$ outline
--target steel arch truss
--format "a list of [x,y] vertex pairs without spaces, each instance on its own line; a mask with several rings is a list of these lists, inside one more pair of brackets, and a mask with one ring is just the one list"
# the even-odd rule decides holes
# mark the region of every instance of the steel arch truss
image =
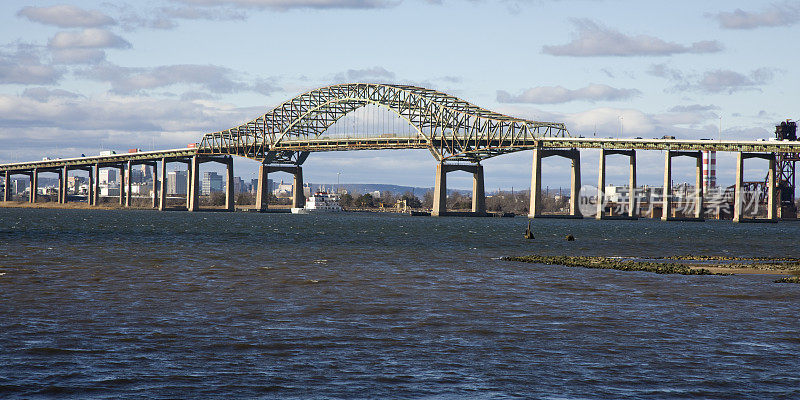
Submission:
[[[535,147],[539,137],[565,137],[570,135],[562,123],[539,122],[512,117],[487,110],[445,93],[414,86],[383,84],[340,84],[316,89],[289,100],[256,119],[230,129],[205,135],[199,147],[200,153],[233,154],[267,162],[271,159],[289,163],[304,152],[343,150],[404,148],[428,148],[438,161],[464,161],[475,162],[498,155]],[[368,104],[384,107],[409,122],[417,130],[413,135],[401,137],[386,137],[376,134],[374,138],[326,138],[323,134],[329,127],[349,113]]]

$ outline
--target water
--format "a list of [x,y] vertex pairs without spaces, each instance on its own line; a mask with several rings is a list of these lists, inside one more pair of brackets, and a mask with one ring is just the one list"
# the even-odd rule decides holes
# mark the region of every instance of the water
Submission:
[[[604,398],[799,398],[800,388],[800,285],[774,284],[771,276],[686,276],[585,269],[507,262],[498,257],[533,253],[644,256],[695,254],[795,256],[800,223],[761,224],[701,223],[665,223],[654,221],[535,220],[533,241],[522,240],[525,218],[433,218],[345,213],[336,216],[129,211],[0,209],[0,398],[78,397],[85,398],[544,398],[557,399]],[[576,242],[563,240],[571,232]]]

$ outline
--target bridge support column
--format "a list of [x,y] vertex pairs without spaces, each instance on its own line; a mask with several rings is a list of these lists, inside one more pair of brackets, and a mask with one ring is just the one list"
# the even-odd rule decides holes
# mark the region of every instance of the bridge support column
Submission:
[[572,167],[571,174],[570,215],[574,217],[581,217],[580,204],[581,173],[580,168],[580,152],[575,149],[574,156],[571,160]]
[[598,181],[597,193],[596,214],[595,219],[601,219],[604,217],[605,197],[605,179],[606,149],[602,148],[600,150],[599,164]]
[[431,216],[441,216],[446,214],[446,201],[447,195],[446,174],[447,172],[444,164],[440,163],[436,166],[435,184],[434,189],[433,202]]
[[[665,157],[664,185],[663,202],[661,221],[674,220],[685,220],[702,221],[704,217],[704,197],[702,185],[702,151],[679,151],[665,150]],[[672,193],[671,181],[671,158],[681,156],[692,157],[696,159],[696,171],[695,210],[693,218],[675,218],[671,217],[672,209],[671,197]]]
[[433,206],[431,216],[443,216],[448,214],[446,207],[447,191],[446,174],[455,171],[462,171],[473,174],[473,180],[472,203],[471,212],[465,215],[481,216],[486,214],[483,166],[479,164],[471,165],[450,165],[439,162],[436,169]]
[[188,200],[188,211],[193,212],[199,210],[199,159],[197,155],[191,157],[190,169],[188,183],[187,182],[188,188],[187,194]]
[[769,160],[769,167],[767,183],[767,194],[768,200],[767,219],[771,221],[777,221],[776,183],[775,181],[776,177],[776,160],[774,155],[772,155]]
[[235,211],[234,192],[234,186],[233,179],[234,181],[233,157],[227,157],[225,162],[227,175],[226,176],[226,182],[225,186],[226,200],[225,205],[227,211]]
[[268,207],[268,197],[269,193],[268,180],[268,167],[262,164],[258,168],[258,184],[256,192],[256,202],[255,207],[260,211],[265,211]]
[[628,216],[633,219],[634,218],[638,218],[637,191],[636,155],[635,150],[631,150],[629,160],[629,205]]
[[604,195],[605,183],[606,155],[623,155],[629,157],[629,186],[628,213],[627,217],[621,217],[619,218],[635,219],[638,217],[636,213],[636,156],[634,150],[625,150],[601,149],[600,158],[598,185],[597,210],[596,219],[601,219],[606,218],[605,211]]
[[302,166],[297,166],[294,173],[293,186],[293,193],[292,208],[301,208],[305,206],[304,185],[303,181]]
[[569,215],[559,215],[554,217],[582,218],[582,214],[580,210],[580,194],[581,182],[580,153],[578,149],[560,150],[534,148],[533,153],[530,201],[528,218],[550,217],[541,214],[542,201],[541,190],[541,181],[542,159],[553,156],[560,156],[571,160],[571,189]]
[[132,176],[132,161],[127,161],[125,168],[126,169],[125,178],[125,207],[131,207],[131,198]]
[[124,194],[125,184],[125,178],[124,174],[125,170],[124,165],[120,165],[118,168],[119,172],[119,202],[120,206],[124,206],[125,204],[125,198]]
[[[158,209],[161,211],[165,210],[166,204],[166,170],[167,162],[166,158],[161,158],[161,166],[159,183],[160,187],[158,192],[159,198],[158,205]],[[155,178],[155,171],[154,173],[154,180]]]
[[92,202],[95,207],[99,204],[100,191],[99,186],[100,181],[99,177],[100,169],[100,164],[95,164],[93,172],[94,176],[94,180],[92,196]]
[[158,192],[159,194],[158,185],[158,160],[152,162],[151,168],[152,178],[152,208],[158,208]]
[[6,202],[10,201],[11,196],[10,193],[11,188],[9,171],[4,171],[4,190],[3,201]]
[[[733,222],[776,222],[777,212],[775,179],[776,175],[776,162],[774,153],[749,153],[739,152],[737,155],[737,160],[736,183],[734,195],[734,203]],[[758,158],[767,160],[769,163],[769,170],[766,184],[767,200],[767,219],[749,218],[745,216],[744,203],[744,160],[749,158]],[[754,192],[752,196],[758,196]],[[754,204],[759,204],[755,201]]]
[[529,218],[535,218],[541,216],[541,172],[542,150],[538,148],[533,148],[533,154],[532,169],[531,186],[529,212]]
[[85,170],[88,171],[88,180],[87,201],[87,205],[92,206],[94,205],[94,170],[91,165]]
[[737,156],[736,179],[734,193],[734,199],[733,222],[740,222],[742,218],[742,204],[743,175],[743,164],[744,158],[742,152],[738,152]]
[[696,158],[696,175],[695,184],[696,198],[695,219],[704,219],[705,215],[704,208],[704,194],[703,179],[702,170],[703,166],[702,161],[702,156]]
[[34,168],[31,173],[30,182],[30,200],[29,198],[30,203],[37,203],[38,177],[38,169]]
[[485,197],[484,170],[483,165],[477,164],[473,173],[472,209],[472,213],[477,214],[486,214]]
[[63,191],[60,192],[61,198],[61,203],[64,204],[68,203],[68,191],[69,171],[69,167],[65,165],[63,168],[62,174],[63,178],[63,183],[62,187]]
[[670,150],[665,150],[664,182],[662,196],[662,203],[663,201],[661,220],[663,221],[667,221],[671,212],[671,162],[672,156]]

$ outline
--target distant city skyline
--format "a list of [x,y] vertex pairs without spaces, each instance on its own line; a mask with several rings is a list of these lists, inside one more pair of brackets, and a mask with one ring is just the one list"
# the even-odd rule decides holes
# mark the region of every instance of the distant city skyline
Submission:
[[[263,114],[274,105],[315,87],[344,82],[387,82],[419,85],[447,92],[492,110],[526,118],[566,123],[573,135],[598,136],[752,139],[772,137],[773,125],[786,118],[800,118],[800,106],[793,89],[800,86],[800,72],[796,71],[800,2],[682,1],[664,3],[606,0],[439,0],[299,0],[158,0],[141,4],[113,4],[102,1],[6,1],[0,9],[4,42],[0,43],[0,162],[37,160],[43,157],[72,157],[107,150],[176,148],[199,140],[204,133],[225,129]],[[304,166],[307,182],[382,183],[421,187],[433,186],[434,160],[426,150],[313,153]],[[486,187],[525,190],[530,186],[530,151],[490,159],[485,162]],[[663,162],[660,152],[641,152],[639,180],[643,184],[659,184]],[[543,183],[552,187],[565,186],[568,179],[560,160],[548,160]],[[718,155],[719,183],[732,185],[734,160],[730,154]],[[621,184],[626,180],[626,165],[611,157],[606,182]],[[236,158],[236,172],[246,182],[255,177],[256,162]],[[694,167],[690,162],[677,161],[674,174],[676,181],[691,181]],[[597,153],[584,151],[584,180],[591,181],[597,165]],[[468,189],[472,178],[456,172],[447,180],[452,188]],[[763,179],[764,165],[755,161],[748,165],[746,180]]]

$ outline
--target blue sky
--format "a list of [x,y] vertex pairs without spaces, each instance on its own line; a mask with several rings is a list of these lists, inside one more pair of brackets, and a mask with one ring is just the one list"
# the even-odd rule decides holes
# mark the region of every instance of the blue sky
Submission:
[[[228,128],[261,115],[278,103],[315,87],[344,82],[386,82],[416,84],[441,90],[490,109],[522,117],[566,123],[573,135],[597,136],[717,138],[721,116],[723,139],[769,138],[779,120],[800,118],[798,56],[800,1],[683,1],[661,2],[594,0],[175,0],[133,2],[67,1],[3,1],[0,13],[0,163],[97,153],[101,148],[174,148],[198,141],[204,133]],[[433,186],[434,159],[425,150],[313,154],[306,163],[306,181],[334,182],[340,170],[343,182]],[[530,187],[530,151],[486,160],[486,190]],[[640,152],[640,183],[660,184],[663,162],[660,152]],[[566,161],[547,160],[544,183],[551,186],[567,185]],[[608,183],[625,183],[625,159],[611,158]],[[733,157],[718,155],[721,184],[733,183]],[[584,182],[593,182],[597,163],[596,151],[584,151]],[[693,165],[690,159],[675,162],[675,180],[692,180]],[[256,162],[236,160],[237,175],[247,178],[254,174]],[[763,179],[765,165],[755,161],[748,165],[747,179]],[[447,181],[454,187],[469,188],[468,175],[457,173]]]

